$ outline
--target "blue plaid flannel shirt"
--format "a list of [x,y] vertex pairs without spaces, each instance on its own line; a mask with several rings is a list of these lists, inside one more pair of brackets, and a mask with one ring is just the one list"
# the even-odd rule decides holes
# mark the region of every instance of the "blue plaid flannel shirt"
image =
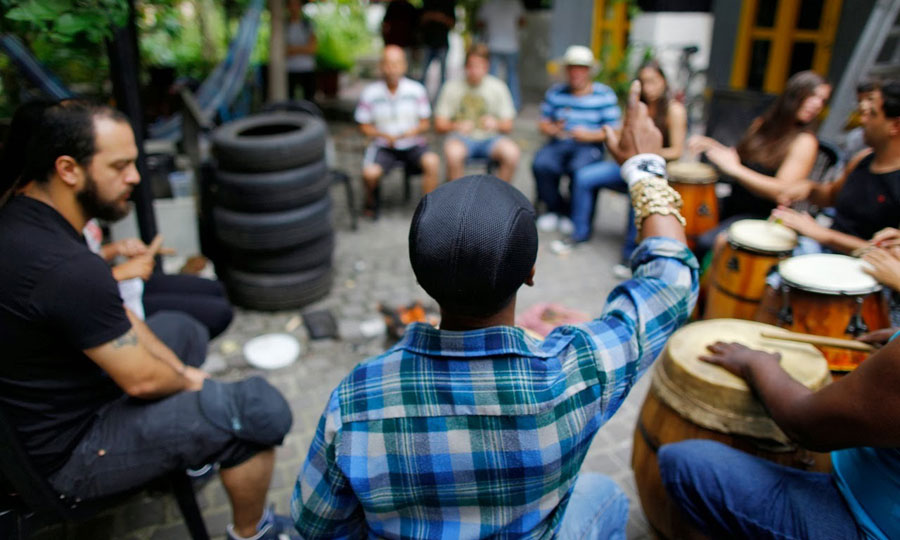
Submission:
[[660,353],[670,335],[686,321],[697,297],[697,260],[683,244],[664,238],[649,238],[642,243],[633,256],[634,278],[619,285],[611,292],[601,316],[589,323],[558,327],[542,341],[530,338],[518,327],[495,327],[463,332],[442,331],[423,324],[410,325],[404,338],[384,354],[359,363],[331,394],[294,489],[290,508],[296,527],[305,538],[551,538],[557,530],[581,464],[596,431],[616,412],[637,380]]

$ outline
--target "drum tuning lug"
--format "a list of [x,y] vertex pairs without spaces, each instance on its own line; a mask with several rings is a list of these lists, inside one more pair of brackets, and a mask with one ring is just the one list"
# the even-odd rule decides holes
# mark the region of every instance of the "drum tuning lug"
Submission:
[[863,319],[861,313],[863,302],[863,297],[856,297],[856,309],[849,322],[845,330],[845,333],[857,337],[868,332],[869,328]]
[[698,215],[703,217],[707,217],[711,215],[711,212],[709,206],[705,203],[701,203],[697,210]]
[[777,319],[780,324],[787,326],[793,325],[794,319],[793,321],[792,309],[790,305],[789,288],[786,286],[782,286],[782,306],[777,315]]
[[726,266],[727,270],[735,271],[739,271],[739,262],[737,257],[733,256],[727,261]]

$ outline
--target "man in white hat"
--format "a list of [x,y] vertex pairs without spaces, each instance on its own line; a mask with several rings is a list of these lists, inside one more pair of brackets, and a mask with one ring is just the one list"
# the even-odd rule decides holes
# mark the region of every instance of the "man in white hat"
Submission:
[[591,49],[575,44],[567,49],[564,58],[567,82],[555,85],[548,90],[541,107],[540,131],[551,139],[535,155],[532,168],[537,185],[538,197],[546,206],[546,213],[537,220],[538,228],[543,231],[558,230],[567,236],[573,234],[573,226],[569,216],[569,203],[560,193],[560,178],[565,174],[571,177],[580,168],[603,159],[605,135],[603,125],[617,126],[621,115],[616,94],[607,85],[592,81],[592,74],[597,66]]

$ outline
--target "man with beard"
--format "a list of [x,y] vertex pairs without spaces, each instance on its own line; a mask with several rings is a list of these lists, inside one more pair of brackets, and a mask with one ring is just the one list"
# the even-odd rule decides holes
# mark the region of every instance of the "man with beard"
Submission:
[[274,446],[280,443],[290,427],[291,415],[285,400],[260,377],[224,385],[196,367],[204,360],[207,337],[204,328],[188,317],[172,313],[142,321],[124,308],[112,275],[103,260],[88,250],[81,232],[89,218],[115,220],[127,215],[129,194],[140,179],[135,164],[138,153],[128,119],[112,109],[72,100],[46,108],[38,118],[27,147],[20,192],[10,198],[0,213],[0,340],[5,346],[0,368],[0,409],[14,427],[32,462],[63,499],[92,499],[125,491],[169,472],[219,462],[223,483],[233,506],[233,524],[228,529],[229,538],[277,538],[285,523],[265,507],[265,496],[274,465]]

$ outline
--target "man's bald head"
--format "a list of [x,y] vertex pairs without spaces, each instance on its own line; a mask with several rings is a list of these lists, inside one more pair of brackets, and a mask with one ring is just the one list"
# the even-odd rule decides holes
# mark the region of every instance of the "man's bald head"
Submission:
[[402,77],[406,74],[407,66],[406,55],[404,51],[401,47],[394,45],[386,45],[383,51],[381,59],[381,71],[387,85],[392,88],[396,86]]

